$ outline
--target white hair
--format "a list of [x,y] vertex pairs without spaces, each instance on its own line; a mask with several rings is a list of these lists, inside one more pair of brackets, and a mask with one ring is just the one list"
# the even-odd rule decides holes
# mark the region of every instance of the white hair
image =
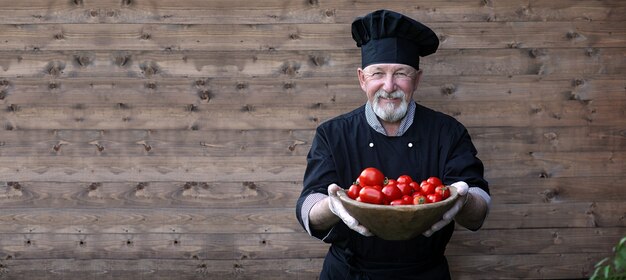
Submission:
[[[371,105],[376,115],[383,120],[387,122],[398,122],[406,115],[408,107],[408,103],[406,99],[406,94],[401,90],[397,90],[391,93],[388,93],[380,88],[375,94],[374,99]],[[394,104],[389,103],[381,107],[378,102],[380,98],[401,98],[402,101],[400,105],[396,107]]]

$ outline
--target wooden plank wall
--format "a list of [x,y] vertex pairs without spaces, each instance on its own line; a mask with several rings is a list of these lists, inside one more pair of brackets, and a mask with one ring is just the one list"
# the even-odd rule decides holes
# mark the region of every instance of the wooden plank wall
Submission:
[[327,246],[305,234],[296,221],[294,208],[315,127],[325,120],[362,104],[365,100],[355,75],[361,59],[350,34],[350,23],[355,17],[382,7],[402,12],[429,24],[442,39],[439,52],[421,61],[426,74],[415,98],[423,104],[452,115],[467,125],[486,167],[494,202],[484,229],[474,233],[459,228],[447,250],[454,279],[532,278],[549,279],[585,278],[626,232],[626,80],[626,1],[566,0],[377,1],[313,0],[166,0],[158,1],[136,0],[0,0],[0,278],[19,279],[317,279]]

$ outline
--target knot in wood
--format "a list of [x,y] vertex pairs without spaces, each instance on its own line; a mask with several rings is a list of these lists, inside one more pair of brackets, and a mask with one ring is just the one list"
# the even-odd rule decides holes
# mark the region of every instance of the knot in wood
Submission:
[[577,87],[581,86],[585,84],[585,80],[583,79],[575,79],[572,81],[572,85],[575,87]]
[[199,90],[198,93],[199,98],[204,101],[210,101],[213,97],[213,93],[209,90]]
[[62,61],[50,61],[46,66],[44,71],[48,74],[52,76],[58,76],[62,74],[65,67],[65,63]]
[[243,90],[247,88],[248,88],[248,84],[244,82],[238,82],[236,85],[236,89],[239,90]]
[[156,90],[157,88],[157,87],[156,83],[152,82],[149,82],[145,84],[145,88],[149,89],[150,90]]
[[328,64],[328,63],[330,59],[328,56],[324,55],[310,55],[309,58],[312,63],[316,66],[322,66]]
[[7,108],[8,111],[11,112],[16,112],[20,110],[18,109],[20,109],[18,105],[14,104],[10,104]]
[[7,186],[8,186],[14,189],[15,190],[21,190],[22,188],[20,183],[18,182],[7,182]]
[[146,187],[148,183],[146,182],[139,182],[136,186],[136,190],[142,190]]
[[301,66],[299,63],[291,61],[287,61],[289,62],[284,62],[281,67],[280,70],[282,73],[291,76],[293,76],[297,74]]
[[257,189],[257,185],[254,182],[248,181],[242,183],[243,186],[248,188],[249,189],[253,190]]
[[140,64],[140,70],[141,68],[143,74],[147,77],[149,77],[156,74],[160,72],[160,69],[157,63],[152,61],[148,61]]
[[95,183],[91,183],[88,188],[90,192],[91,191],[94,191],[98,189],[101,185],[101,183],[97,182],[93,182]]
[[241,112],[251,112],[255,110],[255,108],[251,105],[247,104],[245,105],[241,108]]
[[123,54],[115,56],[114,61],[114,63],[118,66],[123,67],[129,65],[131,60],[131,55],[129,54]]
[[581,36],[580,35],[580,34],[576,32],[572,31],[568,31],[566,34],[566,38],[570,40],[575,39]]
[[529,51],[529,56],[533,58],[538,58],[546,55],[546,54],[545,50],[541,49],[538,49],[534,48]]
[[445,95],[451,95],[455,93],[456,91],[456,85],[452,84],[446,84],[441,87],[441,93]]

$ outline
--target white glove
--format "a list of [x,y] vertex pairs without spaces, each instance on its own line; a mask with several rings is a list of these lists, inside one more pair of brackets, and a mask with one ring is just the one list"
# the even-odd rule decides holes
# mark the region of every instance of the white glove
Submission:
[[452,220],[462,208],[467,201],[468,197],[469,186],[464,181],[460,181],[452,184],[451,186],[456,188],[459,197],[453,206],[444,214],[442,219],[438,222],[431,226],[431,228],[423,233],[424,236],[429,237],[435,232],[439,230],[451,222]]
[[351,229],[365,236],[374,236],[367,228],[362,225],[353,217],[349,214],[341,203],[339,198],[337,195],[337,191],[341,189],[339,186],[334,183],[328,186],[328,192],[330,200],[329,205],[330,211],[337,216]]

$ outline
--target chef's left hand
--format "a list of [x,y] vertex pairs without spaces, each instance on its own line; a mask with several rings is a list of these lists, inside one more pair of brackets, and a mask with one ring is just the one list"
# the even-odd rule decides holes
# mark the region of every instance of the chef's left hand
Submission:
[[460,181],[452,184],[451,186],[456,188],[459,197],[453,206],[444,214],[442,219],[438,222],[431,226],[431,228],[423,233],[424,236],[429,237],[435,232],[439,230],[451,222],[453,219],[462,208],[467,201],[468,197],[469,186],[464,181]]

